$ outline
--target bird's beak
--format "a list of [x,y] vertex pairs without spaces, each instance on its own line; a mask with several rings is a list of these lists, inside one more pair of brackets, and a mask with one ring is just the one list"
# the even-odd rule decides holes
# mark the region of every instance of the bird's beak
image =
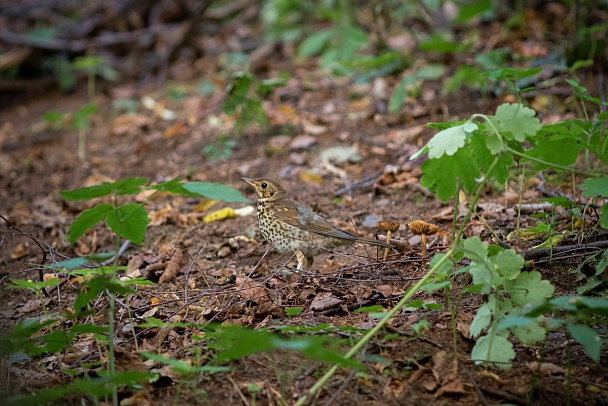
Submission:
[[254,180],[250,178],[246,178],[245,177],[241,178],[243,181],[247,183],[253,187],[255,187],[253,181]]

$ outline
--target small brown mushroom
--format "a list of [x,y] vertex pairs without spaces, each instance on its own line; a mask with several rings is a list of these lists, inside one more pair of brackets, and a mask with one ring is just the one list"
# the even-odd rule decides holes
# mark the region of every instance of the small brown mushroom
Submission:
[[416,235],[421,235],[421,245],[422,243],[421,256],[425,258],[427,253],[426,236],[429,235],[433,235],[439,232],[439,228],[435,225],[419,220],[416,220],[409,223],[408,224],[409,229]]
[[[380,221],[379,224],[380,228],[387,233],[386,240],[387,244],[390,244],[391,237],[391,233],[396,231],[400,228],[400,224],[396,222],[384,221]],[[385,248],[383,261],[386,261],[388,256],[389,248]]]

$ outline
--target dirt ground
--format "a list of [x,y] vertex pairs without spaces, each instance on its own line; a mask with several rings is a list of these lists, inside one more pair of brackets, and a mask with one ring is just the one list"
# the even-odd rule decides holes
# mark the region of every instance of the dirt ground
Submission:
[[[15,226],[53,248],[54,260],[114,250],[113,235],[101,223],[72,246],[66,238],[72,220],[92,202],[65,202],[57,192],[140,175],[155,183],[184,175],[188,180],[215,181],[232,186],[255,202],[254,192],[239,178],[275,178],[300,202],[343,228],[371,237],[381,233],[376,222],[389,219],[402,225],[393,237],[412,242],[412,251],[391,255],[387,263],[380,260],[383,252],[357,244],[317,258],[311,270],[292,272],[293,259],[272,252],[260,262],[267,248],[259,232],[255,214],[205,224],[201,217],[225,206],[245,206],[219,202],[209,209],[201,209],[201,199],[162,194],[147,204],[152,218],[142,245],[129,245],[118,262],[156,282],[170,261],[177,261],[179,273],[169,281],[139,288],[140,293],[118,308],[118,367],[158,368],[137,356],[135,340],[139,350],[160,350],[174,358],[192,361],[195,347],[203,363],[212,358],[213,350],[192,337],[198,333],[193,327],[137,328],[136,340],[128,328],[127,305],[138,323],[150,316],[177,322],[221,322],[257,328],[284,326],[312,327],[325,324],[330,336],[342,340],[342,352],[376,321],[356,308],[377,305],[389,310],[429,267],[420,257],[420,244],[404,226],[416,218],[436,224],[446,233],[432,242],[431,255],[449,245],[452,203],[443,204],[419,185],[421,161],[408,159],[433,134],[426,122],[460,119],[474,113],[492,113],[499,102],[466,90],[448,98],[440,96],[440,86],[429,82],[421,99],[398,116],[383,114],[383,99],[373,96],[371,85],[356,85],[302,66],[291,68],[292,79],[264,102],[272,126],[266,132],[252,127],[242,135],[230,134],[236,145],[224,160],[212,160],[202,151],[231,129],[232,121],[219,110],[225,92],[219,86],[211,96],[200,95],[195,88],[209,73],[199,70],[177,85],[187,94],[182,99],[169,98],[166,84],[142,87],[132,83],[104,83],[95,100],[100,109],[86,138],[86,161],[77,159],[78,134],[69,128],[49,129],[40,118],[47,111],[71,112],[88,101],[83,86],[76,94],[64,96],[50,89],[0,109],[2,144],[0,155],[0,212]],[[450,313],[445,310],[403,311],[357,358],[368,367],[364,373],[341,369],[312,401],[318,405],[448,405],[528,404],[537,405],[604,405],[608,403],[608,366],[605,350],[599,363],[593,363],[580,346],[569,342],[563,332],[553,332],[546,342],[532,347],[515,342],[516,358],[510,371],[476,366],[469,359],[474,340],[468,337],[467,329],[482,301],[478,294],[464,294],[456,317],[458,354],[454,354]],[[120,388],[120,399],[137,399],[142,404],[294,404],[330,366],[285,350],[274,350],[223,363],[231,368],[228,372],[203,373],[185,379],[163,368],[157,381],[139,389]],[[32,240],[0,221],[2,332],[6,333],[16,322],[42,315],[40,303],[32,292],[6,288],[9,279],[38,279],[42,252]],[[100,361],[101,353],[90,338],[81,338],[71,350],[11,365],[11,393],[27,392],[70,382],[69,368],[84,374],[85,364]],[[503,237],[516,228],[514,217],[504,207],[518,200],[516,177],[507,185],[492,186],[482,198],[488,223]],[[573,273],[581,259],[567,261],[539,261],[535,268],[556,286],[556,294],[571,294],[581,283]],[[125,116],[111,106],[118,96],[139,100],[147,95],[176,113],[176,120],[164,120],[154,111],[140,107],[134,116]],[[79,286],[68,281],[43,302],[50,313],[69,308]],[[320,154],[332,146],[356,146],[360,158],[343,163],[321,161]],[[491,241],[490,234],[481,221],[473,220],[466,234]],[[420,291],[414,298],[444,305],[443,292],[427,295]],[[526,184],[523,202],[537,202],[542,193]],[[456,379],[446,386],[451,360],[457,360]],[[425,319],[429,327],[416,335],[411,326]],[[467,279],[453,279],[455,299]],[[299,315],[286,316],[285,308],[303,307]],[[536,361],[555,366],[538,372]],[[524,217],[522,227],[534,225],[534,218]],[[105,308],[100,305],[98,319],[103,322]],[[77,394],[66,401],[81,404]],[[220,125],[213,124],[208,117],[219,117]],[[513,248],[527,248],[533,241]],[[88,369],[93,375],[99,366]]]

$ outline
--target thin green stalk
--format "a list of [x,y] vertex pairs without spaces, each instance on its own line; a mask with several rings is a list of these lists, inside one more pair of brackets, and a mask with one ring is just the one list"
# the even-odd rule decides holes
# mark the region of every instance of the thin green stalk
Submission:
[[[453,246],[445,254],[415,285],[411,287],[398,303],[387,313],[385,317],[378,322],[373,328],[344,355],[345,358],[350,358],[354,355],[374,337],[386,324],[411,298],[433,275],[453,254],[455,250]],[[334,375],[339,367],[335,365],[323,375],[309,390],[310,395],[313,395],[322,388],[323,385]],[[303,395],[293,406],[302,406],[308,399],[308,395]]]
[[[116,299],[114,291],[108,292],[110,300],[109,307],[109,338],[108,342],[109,360],[108,368],[110,379],[114,378],[115,372],[115,358],[114,335],[114,327],[115,313]],[[114,282],[117,278],[116,271],[118,264],[118,252],[120,248],[120,237],[116,234],[115,245],[115,250],[116,254],[114,258],[111,277]],[[117,384],[113,382],[111,383],[112,391],[112,398],[113,406],[118,406]]]
[[86,142],[86,131],[80,128],[79,133],[78,158],[82,161],[86,160],[85,159],[86,149],[85,150]]

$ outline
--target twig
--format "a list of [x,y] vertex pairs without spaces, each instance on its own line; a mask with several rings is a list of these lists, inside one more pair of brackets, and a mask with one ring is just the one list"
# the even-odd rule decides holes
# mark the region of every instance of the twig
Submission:
[[588,248],[608,248],[608,240],[604,240],[602,241],[598,241],[585,244],[581,244],[546,248],[535,249],[525,250],[518,253],[526,259],[535,259],[560,253],[569,251],[584,250]]
[[465,373],[474,387],[480,401],[483,405],[489,406],[489,403],[483,394],[479,386],[476,381],[466,367],[462,366]]

